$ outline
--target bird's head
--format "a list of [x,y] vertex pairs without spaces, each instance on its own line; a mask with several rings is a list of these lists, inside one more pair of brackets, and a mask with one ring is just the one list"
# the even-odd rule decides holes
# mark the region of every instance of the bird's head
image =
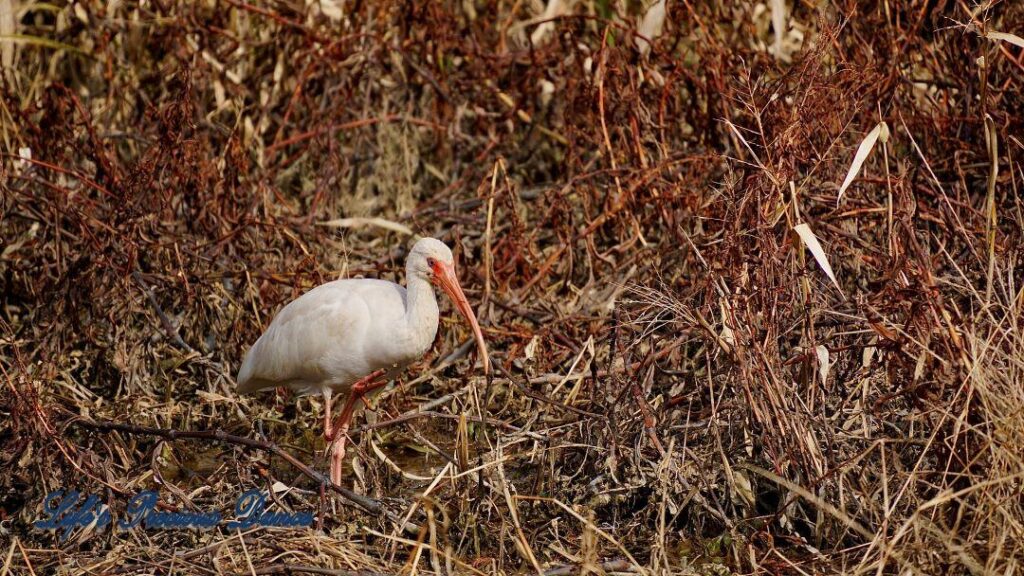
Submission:
[[408,257],[407,272],[422,277],[445,291],[472,328],[483,364],[485,373],[490,373],[490,364],[486,346],[476,317],[461,287],[456,274],[452,252],[443,242],[433,238],[421,238],[414,245]]

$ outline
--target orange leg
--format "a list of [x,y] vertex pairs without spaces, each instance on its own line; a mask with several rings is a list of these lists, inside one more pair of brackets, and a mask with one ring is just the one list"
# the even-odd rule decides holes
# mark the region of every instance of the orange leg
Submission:
[[387,384],[387,380],[379,380],[387,371],[382,369],[370,374],[353,384],[341,413],[331,426],[330,421],[329,403],[328,411],[325,417],[325,436],[331,443],[329,449],[331,456],[331,482],[340,486],[342,472],[342,464],[346,449],[347,433],[356,403],[367,393]]
[[332,392],[328,389],[323,393],[325,402],[324,409],[324,436],[329,441],[333,438],[332,421]]

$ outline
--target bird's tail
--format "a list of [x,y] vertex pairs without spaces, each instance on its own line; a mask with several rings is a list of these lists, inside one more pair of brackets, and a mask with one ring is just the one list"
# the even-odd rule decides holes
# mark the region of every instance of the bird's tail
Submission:
[[268,387],[263,379],[255,377],[254,372],[254,367],[256,354],[254,352],[258,345],[258,341],[247,353],[240,368],[236,379],[237,385],[237,391],[241,393],[250,393],[258,391]]

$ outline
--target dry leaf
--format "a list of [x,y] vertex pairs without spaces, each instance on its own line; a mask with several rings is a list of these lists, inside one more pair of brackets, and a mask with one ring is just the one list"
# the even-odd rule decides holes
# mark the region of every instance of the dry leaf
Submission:
[[214,404],[223,402],[226,403],[237,403],[236,399],[227,397],[218,393],[203,391],[197,391],[196,394],[198,398],[207,403],[212,403]]
[[793,228],[810,251],[819,265],[843,296],[842,290],[835,276],[824,251],[822,247],[808,225],[805,222],[797,225]]
[[533,44],[540,44],[554,28],[555,24],[551,20],[569,11],[570,3],[565,0],[549,0],[543,13],[539,18],[542,22],[532,34],[531,39]]
[[829,359],[829,350],[823,345],[819,345],[815,347],[815,351],[819,365],[819,374],[822,385],[826,383],[830,368]]
[[727,317],[728,319],[727,310],[728,306],[725,300],[723,298],[720,302],[720,312],[722,324],[722,329],[720,335],[721,339],[731,346],[735,344],[735,334],[728,324]]
[[788,55],[784,56],[783,47],[785,35],[787,28],[787,15],[786,11],[785,0],[770,0],[771,19],[775,37],[774,46],[774,52],[777,59],[788,60]]
[[844,181],[839,190],[837,200],[837,204],[842,197],[845,191],[856,177],[867,158],[873,149],[877,140],[882,139],[884,144],[888,139],[889,131],[886,122],[881,122],[864,138],[859,147]]
[[322,13],[332,21],[341,21],[344,15],[343,4],[343,0],[320,0],[320,9]]
[[871,365],[872,359],[876,350],[875,346],[868,346],[863,349],[862,355],[862,367],[867,368]]
[[993,31],[985,33],[985,37],[991,40],[998,41],[1004,41],[1022,48],[1024,48],[1024,38],[1022,38],[1013,34]]
[[26,467],[32,462],[33,450],[33,443],[28,443],[26,448],[24,452],[18,461],[18,466],[22,468]]
[[755,496],[753,492],[752,485],[745,472],[736,469],[733,474],[734,486],[736,492],[745,504],[752,507],[755,503]]
[[532,360],[536,353],[537,348],[540,342],[539,336],[534,335],[526,346],[524,350],[524,360]]
[[[0,37],[7,37],[12,36],[16,33],[17,29],[16,9],[12,0],[0,0]],[[13,68],[15,46],[13,42],[0,41],[0,67],[4,70]]]
[[78,19],[87,26],[89,26],[89,16],[81,2],[75,2],[73,5],[73,11]]
[[320,222],[317,225],[339,228],[355,228],[369,226],[374,226],[402,234],[411,236],[415,233],[406,226],[399,223],[381,218],[373,217],[352,217]]
[[666,0],[657,0],[649,7],[639,23],[638,32],[640,36],[635,39],[636,44],[641,54],[646,55],[649,51],[651,47],[651,43],[662,33],[666,12]]
[[547,79],[539,81],[540,93],[540,102],[542,106],[546,107],[550,104],[552,97],[555,92],[555,85]]

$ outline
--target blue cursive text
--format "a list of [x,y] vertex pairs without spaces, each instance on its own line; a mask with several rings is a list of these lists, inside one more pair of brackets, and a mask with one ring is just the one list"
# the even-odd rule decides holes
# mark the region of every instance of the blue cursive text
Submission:
[[[115,523],[118,530],[126,530],[142,527],[147,530],[169,530],[186,529],[207,530],[223,525],[230,530],[260,527],[289,528],[306,528],[312,525],[314,517],[313,512],[266,511],[267,494],[258,490],[250,490],[237,497],[234,511],[236,519],[225,523],[219,511],[199,511],[167,512],[158,509],[159,495],[153,491],[142,491],[129,500],[124,518]],[[84,496],[75,490],[58,489],[48,494],[43,501],[43,517],[32,524],[36,529],[60,531],[60,540],[65,541],[77,528],[101,531],[114,522],[109,508],[95,495]]]

